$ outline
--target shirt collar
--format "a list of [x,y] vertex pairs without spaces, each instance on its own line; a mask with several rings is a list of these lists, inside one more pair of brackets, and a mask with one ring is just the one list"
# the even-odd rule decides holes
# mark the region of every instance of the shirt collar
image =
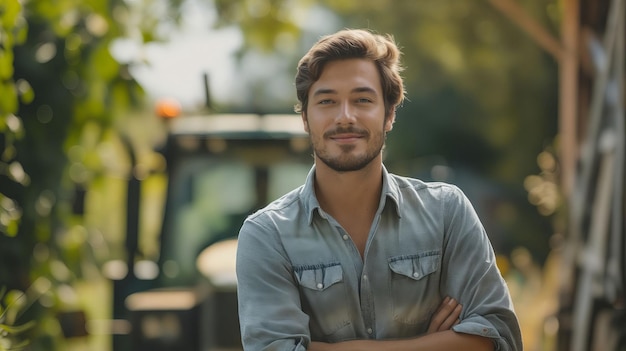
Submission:
[[[315,176],[315,166],[313,165],[307,176],[306,181],[300,191],[300,196],[303,202],[303,205],[307,214],[307,218],[309,225],[312,223],[315,211],[321,216],[326,217],[320,206],[315,194],[314,180]],[[401,217],[400,212],[400,200],[401,198],[398,184],[392,174],[388,173],[386,168],[383,164],[382,173],[383,181],[379,209],[384,207],[386,204],[386,199],[391,199],[398,217]]]

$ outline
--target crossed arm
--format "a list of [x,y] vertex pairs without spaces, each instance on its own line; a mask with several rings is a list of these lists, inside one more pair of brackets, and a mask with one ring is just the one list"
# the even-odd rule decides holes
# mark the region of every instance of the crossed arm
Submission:
[[336,343],[312,342],[308,349],[310,351],[366,351],[370,350],[377,351],[381,350],[390,351],[402,351],[406,350],[417,351],[428,351],[437,350],[442,351],[453,350],[480,351],[494,351],[494,343],[488,338],[467,334],[457,333],[451,330],[453,326],[459,323],[459,317],[462,309],[462,305],[452,298],[446,297],[433,316],[428,329],[427,333],[419,337],[393,340],[354,340]]

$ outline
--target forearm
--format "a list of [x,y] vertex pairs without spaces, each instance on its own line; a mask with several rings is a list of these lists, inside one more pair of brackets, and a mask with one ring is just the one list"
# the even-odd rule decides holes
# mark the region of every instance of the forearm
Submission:
[[470,351],[494,351],[494,345],[491,339],[479,336],[454,332],[449,330],[440,332],[428,334],[417,338],[393,340],[355,340],[336,343],[325,343],[313,342],[307,350],[312,351],[377,351],[381,350],[390,351],[455,351],[459,350]]

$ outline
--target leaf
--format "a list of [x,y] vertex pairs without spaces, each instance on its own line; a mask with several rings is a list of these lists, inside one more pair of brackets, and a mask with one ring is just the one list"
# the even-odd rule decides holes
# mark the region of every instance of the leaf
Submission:
[[14,43],[17,44],[21,44],[25,42],[27,38],[28,32],[28,26],[26,20],[22,17],[18,17],[16,21],[16,25],[13,29],[13,34],[15,39]]
[[119,71],[119,64],[112,56],[109,49],[108,45],[103,44],[98,46],[94,52],[91,64],[92,68],[97,75],[97,78],[108,81],[116,77]]
[[4,28],[12,28],[15,23],[17,18],[21,11],[21,3],[17,0],[3,0],[4,6],[0,7],[0,26]]
[[0,81],[4,81],[12,78],[14,70],[13,69],[13,55],[11,51],[4,50],[0,48]]
[[0,324],[0,330],[2,330],[9,334],[13,335],[17,335],[26,331],[31,328],[32,328],[36,325],[36,321],[30,321],[26,323],[21,325],[15,326],[11,326],[3,324]]
[[[20,342],[11,342],[10,340],[4,339],[5,343],[2,343],[3,339],[1,337],[0,340],[0,351],[18,351],[22,350],[27,346],[28,346],[29,342],[28,340],[24,340]],[[9,346],[4,346],[7,345]]]
[[17,91],[18,89],[20,99],[23,104],[27,105],[31,103],[34,99],[35,95],[34,91],[28,81],[24,80],[25,79],[21,79],[16,82]]
[[11,82],[7,83],[0,82],[0,116],[9,114],[14,113],[17,109],[17,94],[16,90],[14,86]]

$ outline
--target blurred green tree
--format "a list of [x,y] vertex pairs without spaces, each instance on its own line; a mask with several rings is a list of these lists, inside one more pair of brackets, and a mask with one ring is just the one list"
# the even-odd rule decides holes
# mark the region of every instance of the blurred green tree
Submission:
[[[83,259],[91,256],[89,234],[82,224],[82,203],[86,189],[102,170],[102,162],[96,150],[99,140],[112,131],[115,121],[128,117],[131,110],[141,108],[144,94],[142,89],[129,73],[128,67],[115,61],[110,51],[111,42],[123,36],[134,36],[145,42],[155,40],[156,18],[146,15],[133,22],[132,9],[123,0],[36,0],[23,2],[18,0],[0,0],[0,174],[0,285],[14,291],[33,291],[38,301],[20,317],[26,320],[37,319],[37,327],[28,331],[32,350],[56,350],[59,331],[53,320],[60,302],[55,286],[69,286],[73,280],[81,276],[84,268]],[[178,3],[172,0],[172,9],[177,9]]]

